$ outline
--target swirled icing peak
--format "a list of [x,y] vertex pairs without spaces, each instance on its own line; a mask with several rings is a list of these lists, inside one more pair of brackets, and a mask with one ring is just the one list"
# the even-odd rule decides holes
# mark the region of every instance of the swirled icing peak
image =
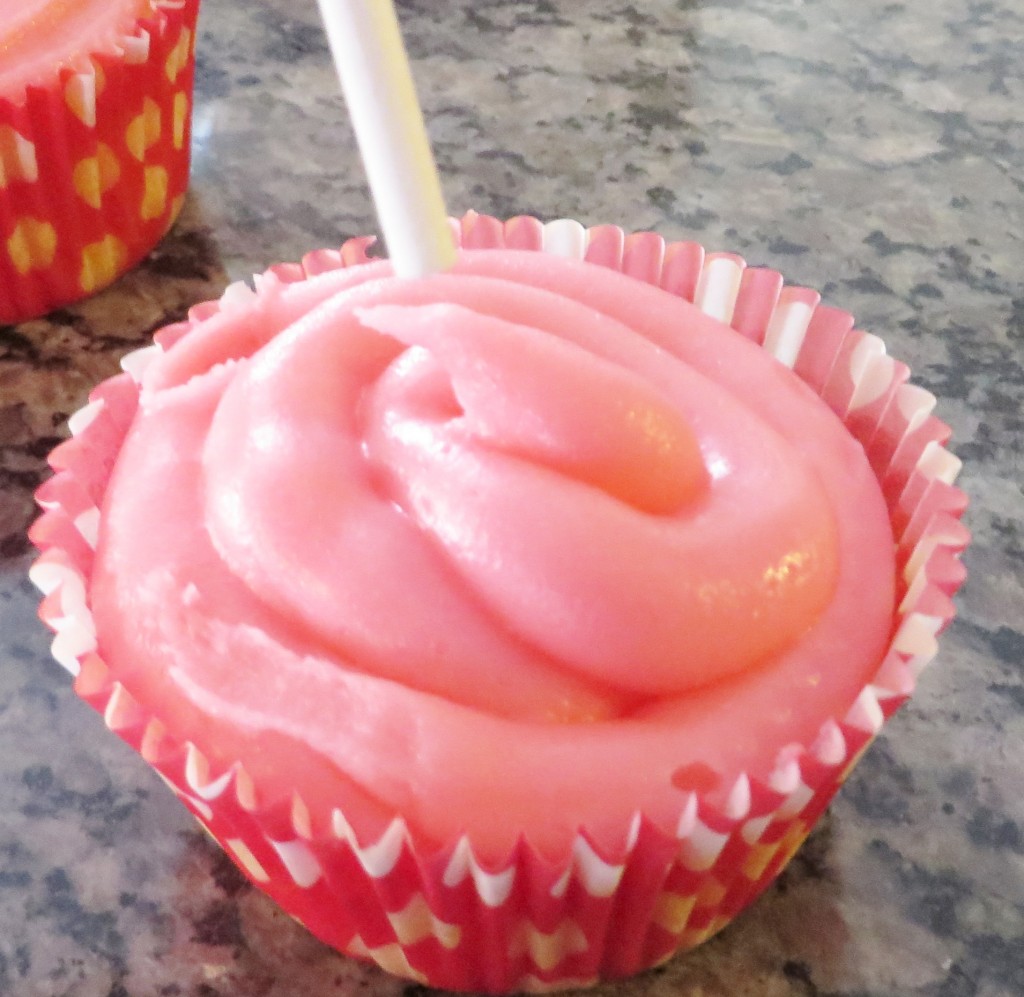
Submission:
[[[500,850],[519,830],[554,844],[578,827],[643,809],[670,819],[682,793],[675,775],[693,765],[720,775],[763,772],[784,744],[812,741],[825,717],[845,713],[886,646],[893,596],[892,541],[878,487],[855,441],[811,392],[761,350],[679,300],[622,276],[534,253],[465,252],[455,273],[398,282],[378,263],[274,288],[197,324],[146,369],[138,413],[127,435],[107,494],[92,593],[101,652],[125,686],[222,764],[242,761],[270,795],[297,789],[307,802],[336,798],[398,814],[440,840],[467,828],[484,847]],[[548,781],[568,764],[572,780]]]
[[[480,277],[446,279],[446,304],[381,304],[313,317],[265,348],[232,381],[218,406],[204,452],[208,528],[218,552],[258,595],[345,652],[355,664],[418,684],[416,673],[460,670],[458,698],[474,700],[472,674],[490,654],[474,634],[533,653],[553,675],[565,673],[632,696],[681,692],[761,662],[808,630],[833,593],[836,573],[835,526],[822,489],[794,451],[719,387],[643,341],[619,356],[603,347],[629,332],[576,304],[561,333],[545,329],[550,292],[518,289],[519,306],[537,310],[529,326],[457,303],[466,284],[500,299],[503,289]],[[295,530],[287,511],[305,500],[317,503],[322,530]],[[716,475],[709,474],[691,420],[697,420]],[[403,297],[406,285],[395,282],[381,298]]]

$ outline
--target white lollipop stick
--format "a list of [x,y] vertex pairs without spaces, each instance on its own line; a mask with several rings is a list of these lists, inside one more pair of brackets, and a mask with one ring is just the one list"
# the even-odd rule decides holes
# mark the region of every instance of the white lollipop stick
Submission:
[[362,157],[390,258],[398,277],[414,277],[448,269],[455,264],[455,253],[442,194],[392,0],[318,0],[328,38]]

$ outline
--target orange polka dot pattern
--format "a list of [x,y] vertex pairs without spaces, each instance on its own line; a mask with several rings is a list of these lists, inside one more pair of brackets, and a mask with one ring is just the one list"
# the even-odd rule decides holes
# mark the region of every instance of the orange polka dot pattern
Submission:
[[188,181],[196,19],[200,0],[165,6],[158,0],[156,13],[140,21],[123,55],[94,55],[90,73],[65,69],[51,87],[30,88],[19,102],[0,98],[0,324],[31,318],[100,290],[138,262],[165,234],[181,207]]

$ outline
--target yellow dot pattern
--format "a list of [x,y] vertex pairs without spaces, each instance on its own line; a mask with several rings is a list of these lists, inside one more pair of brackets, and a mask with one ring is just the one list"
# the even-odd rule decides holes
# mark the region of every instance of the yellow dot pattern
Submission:
[[658,899],[654,913],[652,918],[670,933],[677,936],[685,929],[696,903],[696,895],[681,895],[673,893],[663,893]]
[[172,140],[174,148],[179,150],[183,148],[185,131],[189,110],[189,97],[183,90],[174,94],[172,106]]
[[753,846],[743,866],[743,873],[749,880],[756,881],[761,877],[779,848],[779,844],[776,842],[771,844],[759,843]]
[[702,908],[714,908],[720,905],[726,894],[726,888],[714,875],[708,875],[696,895],[696,906]]
[[120,167],[117,157],[107,145],[99,142],[96,156],[83,159],[76,164],[73,170],[73,182],[77,193],[89,206],[100,209],[102,201],[102,195],[115,186],[120,176]]
[[183,28],[178,40],[168,57],[165,64],[165,71],[168,80],[173,84],[188,63],[191,51],[192,34],[188,28]]
[[7,251],[16,270],[23,275],[34,269],[45,269],[53,263],[57,244],[57,235],[53,224],[33,218],[23,218],[15,227],[14,231],[7,241]]
[[788,864],[803,843],[810,831],[810,827],[805,821],[795,820],[780,841],[779,853],[781,857],[780,868]]
[[141,218],[148,221],[160,217],[166,209],[168,192],[168,174],[165,168],[161,166],[152,166],[145,169],[145,186],[140,211]]
[[79,161],[73,169],[73,181],[76,192],[87,204],[94,208],[99,209],[101,205],[100,173],[98,157],[89,157]]
[[143,111],[132,120],[127,127],[125,138],[126,144],[133,157],[139,161],[143,162],[147,150],[159,141],[162,128],[160,105],[148,97],[144,100]]
[[112,235],[107,235],[103,239],[88,245],[82,250],[82,262],[79,283],[83,291],[88,294],[110,283],[118,274],[122,268],[127,257],[127,251],[122,241]]

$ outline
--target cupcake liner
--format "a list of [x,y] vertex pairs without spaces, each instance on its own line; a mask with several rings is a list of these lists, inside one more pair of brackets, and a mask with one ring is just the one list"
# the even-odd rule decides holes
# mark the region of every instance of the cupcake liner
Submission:
[[38,493],[45,512],[31,532],[42,553],[31,574],[45,595],[40,615],[55,632],[53,655],[76,675],[75,690],[103,715],[106,725],[142,754],[250,878],[320,938],[354,957],[371,960],[392,973],[437,987],[492,992],[557,989],[632,975],[712,936],[761,893],[791,858],[883,724],[913,692],[917,678],[937,651],[936,638],[955,614],[950,598],[965,576],[958,557],[970,538],[960,521],[967,499],[952,483],[960,463],[943,448],[949,430],[931,416],[933,396],[907,383],[908,368],[886,356],[881,340],[855,329],[850,315],[821,305],[815,291],[785,287],[775,271],[747,268],[742,258],[603,225],[589,230],[569,219],[547,223],[523,216],[505,222],[472,213],[451,225],[458,242],[473,248],[512,247],[579,258],[624,271],[694,301],[782,359],[831,405],[866,450],[886,496],[897,544],[900,601],[887,654],[845,716],[827,719],[813,743],[781,751],[766,783],[741,775],[725,794],[704,791],[699,771],[676,827],[662,827],[637,812],[615,850],[599,847],[583,828],[562,858],[545,857],[522,838],[501,862],[482,865],[466,837],[439,846],[419,839],[399,817],[384,827],[355,829],[338,809],[329,828],[314,828],[302,799],[265,801],[240,762],[215,772],[194,744],[183,743],[111,676],[97,651],[87,594],[98,510],[115,455],[138,402],[137,380],[148,359],[210,316],[246,303],[270,288],[367,261],[368,239],[309,254],[302,263],[276,266],[255,278],[255,290],[234,284],[218,302],[196,306],[187,320],[158,333],[156,345],[125,358],[126,373],[100,385],[71,424],[75,435],[51,457],[57,474]]
[[18,322],[99,291],[137,263],[167,231],[181,209],[189,175],[195,30],[200,0],[155,0],[153,14],[142,19],[111,50],[85,55],[60,70],[49,85],[30,86],[16,99],[0,99],[0,322]]

